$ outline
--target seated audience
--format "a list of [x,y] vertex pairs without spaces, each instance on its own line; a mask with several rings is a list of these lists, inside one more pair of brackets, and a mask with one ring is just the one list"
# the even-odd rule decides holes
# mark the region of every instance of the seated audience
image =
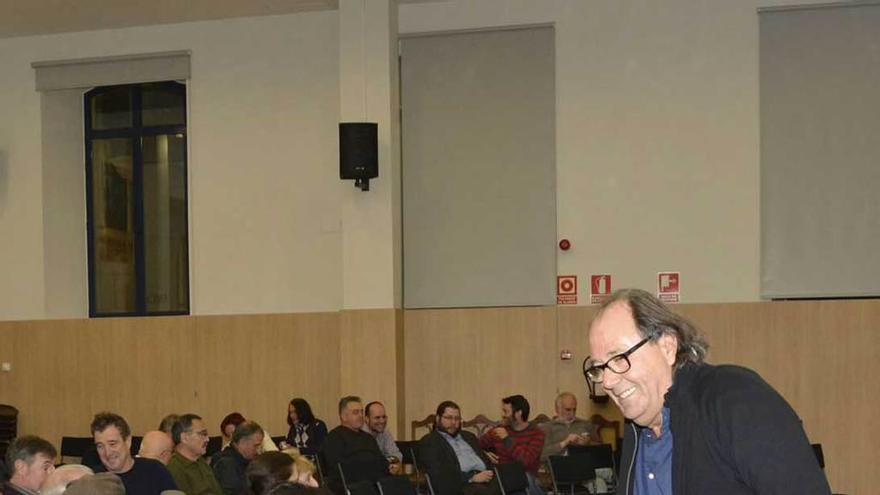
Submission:
[[436,411],[434,429],[419,440],[417,457],[430,477],[435,495],[489,495],[502,493],[492,470],[492,462],[479,445],[477,437],[472,433],[461,430],[461,408],[453,401],[445,401],[440,403]]
[[146,433],[143,437],[139,450],[138,457],[156,460],[167,466],[170,460],[174,447],[173,442],[170,435],[158,430],[154,430]]
[[65,495],[126,495],[127,492],[123,482],[120,477],[112,473],[99,473],[97,474],[84,476],[70,483],[65,491]]
[[564,392],[559,394],[555,401],[556,416],[549,422],[539,425],[545,435],[544,444],[541,455],[541,462],[546,461],[550,455],[566,455],[570,444],[576,446],[600,443],[598,428],[589,421],[576,417],[577,407],[577,399],[571,392]]
[[269,493],[276,487],[287,482],[292,482],[310,487],[317,487],[317,483],[311,475],[313,467],[307,459],[302,456],[273,451],[260,454],[256,456],[246,469],[246,476],[249,494],[256,495],[264,495]]
[[295,398],[290,401],[288,408],[287,423],[290,427],[286,440],[286,445],[281,445],[282,450],[291,447],[297,448],[301,454],[314,455],[320,450],[328,431],[325,423],[315,417],[310,406],[306,400],[301,398]]
[[[243,415],[237,412],[234,412],[227,415],[221,422],[220,429],[222,437],[221,451],[227,447],[230,443],[232,434],[237,426],[246,421]],[[279,450],[269,435],[269,434],[264,431],[262,443],[260,447],[262,451],[270,451]]]
[[131,432],[128,423],[119,415],[108,412],[103,412],[95,415],[90,427],[102,466],[101,471],[106,471],[117,475],[125,486],[125,492],[131,495],[158,495],[165,490],[172,490],[178,488],[165,466],[156,460],[144,458],[134,458],[131,454]]
[[208,431],[201,417],[194,414],[185,414],[180,416],[172,429],[172,439],[175,444],[175,449],[168,467],[179,489],[190,495],[219,495],[223,492],[213,473],[212,469],[204,459],[209,438]]
[[39,493],[42,485],[55,469],[54,462],[57,452],[54,446],[47,441],[39,437],[31,435],[17,437],[7,448],[5,462],[11,478],[0,485],[0,493],[7,495],[31,495]]
[[480,439],[480,446],[485,449],[493,451],[499,464],[518,462],[524,466],[529,482],[529,491],[531,495],[540,495],[544,493],[539,483],[537,475],[540,464],[540,457],[544,442],[544,432],[538,427],[528,423],[530,408],[528,401],[521,395],[513,395],[502,399],[502,425],[488,431]]
[[386,410],[381,402],[375,401],[367,404],[364,411],[366,420],[362,429],[375,438],[381,452],[388,459],[391,464],[397,464],[396,470],[399,470],[399,464],[403,457],[401,452],[397,446],[394,437],[390,432],[386,430],[387,422]]
[[231,435],[231,443],[223,450],[213,457],[211,465],[215,476],[225,495],[240,495],[246,488],[247,484],[245,474],[246,467],[257,455],[265,433],[258,424],[252,421],[246,421],[237,425]]
[[71,482],[88,475],[94,474],[93,470],[87,466],[80,464],[65,464],[57,467],[46,479],[43,483],[40,490],[40,495],[59,495],[65,492],[66,488]]
[[[339,473],[339,462],[357,462],[363,466],[358,473],[360,477],[370,481],[374,481],[390,473],[389,464],[372,436],[361,429],[364,423],[363,414],[363,408],[360,398],[353,396],[342,397],[339,404],[340,425],[329,432],[325,440],[322,450],[326,464],[325,478],[326,484],[334,493],[343,494],[344,488]],[[361,481],[361,479],[355,479],[351,481]]]

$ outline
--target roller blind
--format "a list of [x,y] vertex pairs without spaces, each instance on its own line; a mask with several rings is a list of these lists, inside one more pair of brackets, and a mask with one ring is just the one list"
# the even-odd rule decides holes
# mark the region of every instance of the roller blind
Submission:
[[769,298],[880,296],[880,107],[880,5],[849,5],[760,10],[760,58],[762,297]]
[[106,57],[35,62],[31,65],[35,70],[35,84],[38,91],[58,90],[113,85],[190,79],[190,55],[188,51],[175,51],[172,52],[151,53]]
[[555,246],[556,228],[554,31],[550,27],[423,36],[401,39],[402,153],[404,304],[407,308],[535,305],[555,304]]

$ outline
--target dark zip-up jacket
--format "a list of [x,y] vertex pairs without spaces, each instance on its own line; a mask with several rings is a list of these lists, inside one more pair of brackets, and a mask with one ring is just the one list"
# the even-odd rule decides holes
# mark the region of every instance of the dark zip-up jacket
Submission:
[[[674,441],[672,468],[673,494],[678,495],[744,495],[767,494],[830,495],[831,491],[804,432],[799,418],[782,396],[752,370],[730,365],[686,364],[675,373],[673,385],[665,396],[665,404],[670,410],[670,428]],[[634,495],[632,478],[639,438],[639,427],[627,420],[625,426],[617,495]]]

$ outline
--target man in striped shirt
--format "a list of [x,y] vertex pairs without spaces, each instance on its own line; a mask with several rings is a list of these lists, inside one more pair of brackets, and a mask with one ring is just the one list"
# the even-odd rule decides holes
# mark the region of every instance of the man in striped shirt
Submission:
[[486,450],[494,452],[499,464],[518,462],[524,466],[529,482],[529,495],[543,495],[543,490],[540,486],[537,476],[540,465],[540,456],[544,441],[544,431],[528,422],[530,407],[528,401],[521,395],[513,395],[502,399],[502,425],[491,429],[480,438],[480,447]]

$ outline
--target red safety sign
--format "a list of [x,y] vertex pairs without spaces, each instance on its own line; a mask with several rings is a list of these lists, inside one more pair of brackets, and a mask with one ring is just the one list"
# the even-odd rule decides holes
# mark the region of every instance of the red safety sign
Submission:
[[601,304],[610,296],[612,289],[611,278],[611,274],[602,274],[600,275],[591,275],[591,288],[590,292],[591,296],[591,304]]
[[557,277],[557,304],[577,304],[577,276],[573,275],[562,275]]
[[658,272],[658,286],[657,295],[660,300],[667,303],[680,303],[680,272]]

